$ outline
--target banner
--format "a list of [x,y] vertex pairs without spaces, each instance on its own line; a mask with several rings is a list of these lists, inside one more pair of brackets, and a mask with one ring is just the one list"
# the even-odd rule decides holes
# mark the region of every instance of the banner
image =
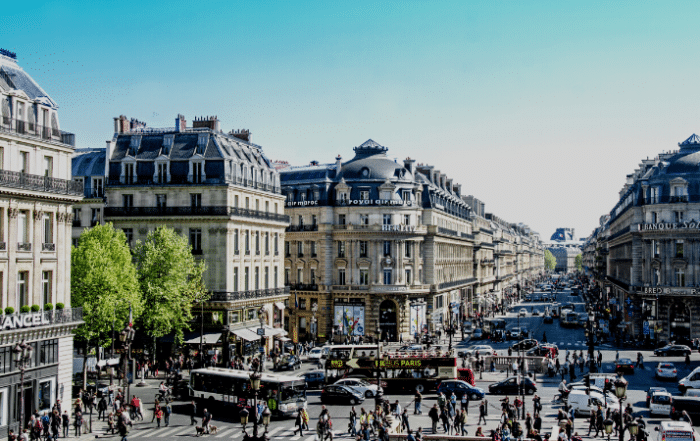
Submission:
[[343,335],[365,335],[364,330],[365,325],[364,321],[365,317],[365,309],[364,305],[336,305],[335,307],[334,321],[334,325],[338,326],[339,331]]
[[410,336],[413,337],[418,333],[423,333],[425,328],[427,331],[426,314],[426,304],[421,303],[419,304],[412,304],[410,307]]

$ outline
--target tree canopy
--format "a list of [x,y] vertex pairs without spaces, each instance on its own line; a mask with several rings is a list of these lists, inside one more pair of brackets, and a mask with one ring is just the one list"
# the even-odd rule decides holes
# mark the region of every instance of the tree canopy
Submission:
[[136,269],[132,261],[132,256],[123,231],[114,229],[111,223],[85,230],[81,235],[77,247],[72,248],[71,276],[72,306],[83,307],[83,319],[86,323],[77,329],[77,339],[88,341],[97,346],[107,346],[111,341],[110,334],[114,322],[117,332],[127,323],[130,304],[135,318],[142,313],[142,305],[136,273]]
[[544,253],[545,267],[548,270],[554,270],[556,266],[556,259],[553,255],[550,250],[546,249]]
[[582,254],[578,254],[575,258],[575,265],[578,271],[582,271],[583,267],[583,263],[582,258],[583,260]]
[[145,241],[137,244],[135,252],[137,263],[137,274],[144,307],[144,311],[141,317],[141,323],[145,332],[155,339],[174,331],[176,342],[182,343],[184,334],[192,317],[191,307],[194,302],[203,300],[207,294],[202,278],[205,267],[203,262],[197,262],[192,255],[187,239],[179,235],[172,229],[165,227],[160,227],[149,233]]

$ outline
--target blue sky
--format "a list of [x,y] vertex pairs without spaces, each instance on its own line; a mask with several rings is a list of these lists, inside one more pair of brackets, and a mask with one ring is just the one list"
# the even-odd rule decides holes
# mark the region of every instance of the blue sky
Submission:
[[112,136],[113,117],[123,114],[146,122],[153,127],[173,126],[177,112],[185,115],[189,123],[195,116],[218,115],[223,130],[247,128],[269,157],[301,165],[313,160],[331,162],[337,153],[350,160],[353,148],[370,138],[389,148],[389,156],[433,164],[486,204],[486,210],[510,222],[524,222],[548,239],[557,227],[574,227],[579,237],[588,235],[617,200],[626,175],[633,172],[642,158],[677,148],[677,143],[700,130],[697,101],[700,40],[696,33],[699,8],[696,2],[498,2],[494,1],[372,2],[216,2],[89,2],[15,2],[3,7],[0,47],[17,52],[20,63],[59,104],[62,129],[76,133],[78,147],[100,147]]

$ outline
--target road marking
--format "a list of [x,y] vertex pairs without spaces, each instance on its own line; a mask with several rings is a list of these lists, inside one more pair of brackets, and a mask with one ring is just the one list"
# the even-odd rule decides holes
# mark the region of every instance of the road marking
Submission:
[[272,436],[276,433],[282,430],[287,429],[283,426],[279,426],[277,427],[272,429],[268,431],[268,436]]
[[214,437],[219,438],[228,435],[226,432],[232,429],[233,429],[233,427],[230,427],[226,428],[221,429],[223,430],[218,431],[217,435]]
[[145,435],[149,435],[157,430],[157,428],[148,428],[144,429],[140,429],[137,431],[131,431],[128,437],[132,437],[132,438],[141,436]]
[[183,429],[182,425],[178,427],[172,428],[166,428],[164,431],[160,432],[159,433],[157,437],[160,438],[174,434],[174,432],[176,432]]

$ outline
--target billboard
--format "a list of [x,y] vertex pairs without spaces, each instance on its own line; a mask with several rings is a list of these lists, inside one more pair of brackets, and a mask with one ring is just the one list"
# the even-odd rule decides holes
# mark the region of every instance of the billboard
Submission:
[[426,312],[426,304],[423,303],[413,304],[410,307],[410,334],[412,338],[416,333],[422,333],[427,331]]
[[343,335],[365,335],[364,329],[365,329],[365,305],[335,305],[334,316],[334,325],[338,326],[339,331]]

